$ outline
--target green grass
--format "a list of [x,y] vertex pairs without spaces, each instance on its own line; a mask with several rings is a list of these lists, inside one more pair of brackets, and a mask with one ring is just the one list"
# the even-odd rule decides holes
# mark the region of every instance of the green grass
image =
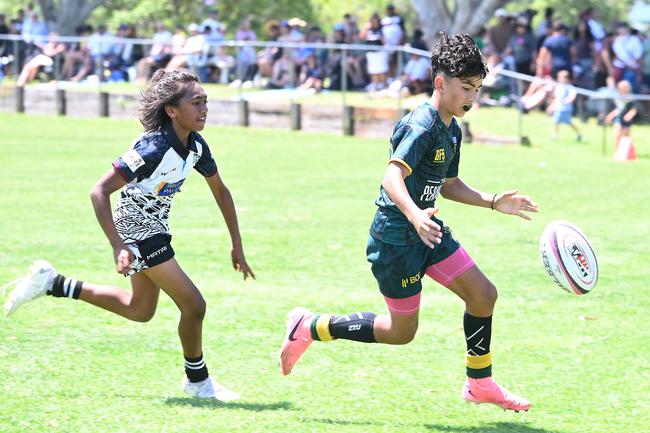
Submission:
[[[242,401],[227,405],[189,399],[179,390],[183,361],[175,327],[179,313],[169,298],[161,297],[156,317],[147,324],[132,323],[80,302],[42,298],[21,309],[0,325],[1,432],[399,432],[520,433],[639,432],[650,426],[650,377],[646,347],[650,323],[648,190],[648,158],[622,165],[600,155],[599,144],[533,140],[534,148],[465,145],[460,172],[465,181],[488,192],[518,188],[538,201],[542,211],[530,222],[441,200],[439,213],[500,291],[492,341],[495,377],[511,390],[532,399],[531,413],[506,413],[494,407],[465,405],[458,396],[464,378],[462,317],[463,305],[455,296],[430,281],[425,281],[419,334],[410,345],[398,347],[357,344],[345,341],[313,345],[289,378],[279,376],[276,355],[282,339],[286,311],[298,304],[327,312],[384,311],[384,305],[364,256],[366,237],[387,156],[386,140],[370,140],[324,135],[209,126],[204,132],[224,178],[236,200],[246,254],[259,279],[245,283],[229,268],[229,235],[200,175],[190,177],[175,200],[171,221],[177,258],[202,291],[208,304],[204,336],[205,355],[212,375],[242,394]],[[92,281],[125,286],[125,279],[114,273],[110,249],[97,224],[87,195],[92,184],[108,169],[113,158],[123,153],[139,129],[136,121],[40,117],[0,114],[1,129],[0,281],[19,277],[34,258],[47,257],[62,273]],[[545,224],[556,219],[572,220],[590,237],[599,257],[601,279],[592,293],[578,298],[562,291],[546,276],[538,256],[538,238]],[[509,111],[480,110],[469,116],[473,126],[499,132],[512,126]],[[547,124],[530,122],[531,135],[547,137]]]

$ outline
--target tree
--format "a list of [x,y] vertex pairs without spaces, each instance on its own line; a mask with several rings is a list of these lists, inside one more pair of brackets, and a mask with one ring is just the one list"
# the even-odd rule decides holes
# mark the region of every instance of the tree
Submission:
[[98,7],[107,3],[107,0],[61,0],[57,2],[53,0],[38,0],[44,20],[48,23],[48,27],[52,30],[54,30],[63,35],[73,35],[75,28],[84,23]]
[[508,0],[455,0],[451,1],[441,0],[412,0],[412,4],[419,17],[421,26],[427,40],[432,43],[439,31],[443,31],[451,33],[467,33],[471,35],[477,34],[492,17],[496,9],[506,4]]

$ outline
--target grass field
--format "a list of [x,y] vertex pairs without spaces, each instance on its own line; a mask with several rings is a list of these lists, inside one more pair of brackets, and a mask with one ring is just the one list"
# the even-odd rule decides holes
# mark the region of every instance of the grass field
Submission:
[[[409,346],[395,347],[357,344],[345,341],[313,345],[289,377],[280,377],[276,355],[283,337],[286,312],[296,304],[327,312],[384,311],[384,304],[365,259],[365,241],[387,155],[386,140],[367,140],[326,135],[211,127],[204,131],[225,180],[236,200],[246,253],[258,281],[243,283],[229,265],[229,237],[217,208],[199,174],[190,177],[175,200],[171,221],[177,258],[202,291],[208,303],[203,349],[212,375],[243,395],[241,401],[226,405],[186,398],[180,389],[182,357],[176,331],[178,312],[171,300],[162,296],[155,319],[145,324],[132,323],[79,302],[47,298],[34,301],[0,323],[0,432],[368,432],[549,433],[638,432],[650,429],[650,374],[647,351],[650,322],[649,159],[621,165],[601,156],[596,144],[545,143],[529,148],[466,145],[462,152],[461,175],[466,182],[489,192],[517,188],[536,199],[542,211],[530,222],[441,200],[441,216],[500,291],[492,339],[495,379],[533,402],[530,413],[505,413],[496,407],[466,405],[459,397],[464,378],[463,305],[456,297],[431,281],[425,281],[419,334]],[[35,117],[0,114],[0,185],[0,281],[19,277],[34,258],[48,258],[61,272],[81,279],[125,286],[125,279],[114,273],[110,249],[95,220],[88,196],[90,187],[139,132],[137,121]],[[545,224],[557,218],[574,222],[590,237],[598,255],[601,277],[593,293],[578,298],[562,291],[546,276],[538,256],[538,238]],[[489,119],[479,110],[471,122],[489,127]],[[531,134],[547,134],[546,126],[530,123]]]

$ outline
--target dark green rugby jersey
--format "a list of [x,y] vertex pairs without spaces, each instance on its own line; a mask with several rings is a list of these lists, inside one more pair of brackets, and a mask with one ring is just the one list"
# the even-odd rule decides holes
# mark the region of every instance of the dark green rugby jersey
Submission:
[[[434,207],[435,201],[446,178],[457,177],[460,155],[462,133],[454,117],[448,128],[442,121],[436,109],[428,103],[424,103],[401,119],[396,125],[390,140],[390,161],[398,161],[408,168],[410,174],[404,179],[409,195],[416,205],[422,209]],[[380,195],[375,203],[378,207],[370,231],[372,236],[389,244],[398,245],[408,245],[421,241],[414,228],[390,198],[381,185]]]

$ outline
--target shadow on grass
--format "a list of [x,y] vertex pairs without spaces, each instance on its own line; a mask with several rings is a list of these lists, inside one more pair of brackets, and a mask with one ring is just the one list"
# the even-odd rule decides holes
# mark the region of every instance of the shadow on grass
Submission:
[[426,424],[423,426],[433,432],[446,433],[448,432],[453,433],[561,433],[556,430],[550,430],[528,426],[522,423],[510,422],[496,422],[474,427],[451,426],[438,424]]
[[279,410],[292,410],[292,403],[287,401],[282,401],[271,403],[260,403],[230,402],[226,403],[213,399],[202,399],[187,397],[178,397],[174,398],[168,398],[165,400],[165,404],[173,406],[190,406],[203,408],[226,409],[241,409],[255,412]]

